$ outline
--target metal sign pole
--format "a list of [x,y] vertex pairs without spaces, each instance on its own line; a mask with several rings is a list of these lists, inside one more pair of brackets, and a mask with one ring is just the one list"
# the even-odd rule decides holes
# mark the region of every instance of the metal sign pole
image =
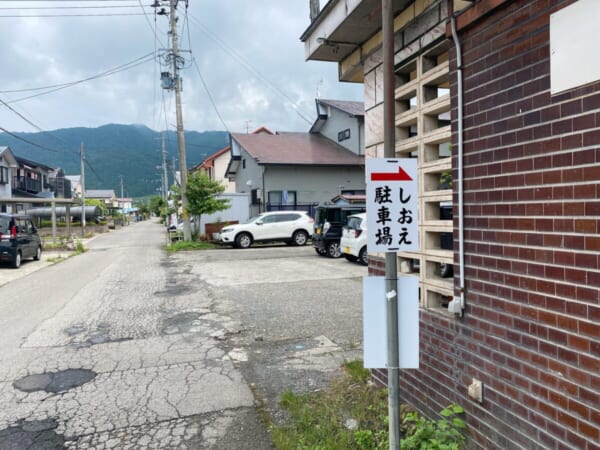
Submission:
[[[398,295],[396,291],[398,283],[397,274],[397,252],[386,252],[385,256],[386,304],[387,317],[388,383],[389,445],[390,450],[397,450],[399,446],[399,351],[398,328]],[[395,158],[395,108],[394,87],[394,53],[392,0],[382,0],[383,75],[384,101],[384,158]]]

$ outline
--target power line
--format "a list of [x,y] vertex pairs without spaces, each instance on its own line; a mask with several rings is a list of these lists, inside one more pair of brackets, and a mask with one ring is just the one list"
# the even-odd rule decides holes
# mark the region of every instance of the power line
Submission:
[[[230,131],[221,114],[215,102],[211,92],[206,83],[195,58],[192,58],[193,64],[200,78],[202,84],[217,115],[222,124],[228,132]],[[186,8],[186,12],[184,26],[184,28],[187,23],[187,30],[188,44],[191,53],[191,40],[189,23],[188,18],[189,16]]]
[[131,16],[138,16],[145,15],[142,13],[100,13],[96,14],[34,14],[12,15],[0,15],[0,18],[45,18],[54,17],[58,18],[81,17],[98,17]]
[[0,91],[0,93],[11,93],[43,90],[46,92],[19,98],[5,103],[10,104],[45,95],[70,87],[89,81],[101,78],[125,71],[146,63],[154,59],[155,52],[151,52],[137,59],[125,64],[98,74],[76,81],[49,86],[18,90],[12,90]]
[[22,7],[24,6],[16,7],[0,7],[0,10],[61,10],[66,9],[70,10],[75,9],[101,9],[128,8],[137,8],[137,5],[97,5],[95,6],[30,6]]
[[295,104],[294,100],[290,97],[282,90],[269,80],[245,58],[241,55],[212,32],[196,18],[190,14],[191,19],[199,25],[204,33],[221,47],[227,54],[240,63],[267,86],[281,96],[288,100],[294,110],[298,115],[301,118],[309,124],[313,125],[313,121]]
[[60,150],[54,149],[37,144],[22,137],[14,133],[9,131],[2,127],[0,127],[0,130],[16,139],[21,141],[38,148],[56,153],[60,153],[75,154],[74,152],[70,152],[65,150]]

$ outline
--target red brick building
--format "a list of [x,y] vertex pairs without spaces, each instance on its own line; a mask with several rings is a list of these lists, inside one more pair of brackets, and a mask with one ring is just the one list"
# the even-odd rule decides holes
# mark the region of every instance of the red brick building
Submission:
[[[574,62],[573,74],[591,67],[592,78],[583,82],[561,75],[559,57],[574,51],[585,36],[585,16],[596,17],[598,3],[593,0],[484,0],[468,2],[424,1],[395,2],[395,38],[397,154],[419,156],[423,180],[440,172],[446,162],[440,150],[437,170],[426,158],[442,139],[445,123],[431,130],[431,116],[442,122],[444,88],[449,87],[452,156],[448,158],[454,181],[451,193],[453,201],[454,279],[444,281],[428,270],[447,256],[429,243],[436,232],[435,224],[423,222],[421,261],[421,272],[420,370],[400,370],[400,398],[431,416],[453,401],[465,407],[472,449],[600,449],[600,75],[595,71],[598,51]],[[378,23],[362,23],[359,31],[353,12],[377,11],[380,1],[363,0],[355,10],[347,9],[345,19],[335,21],[337,0],[328,2],[304,35],[309,59],[337,61],[342,81],[365,82],[365,99],[380,97],[376,61],[382,61]],[[463,104],[464,285],[459,275],[458,162],[459,96]],[[367,155],[383,156],[376,132],[382,125],[375,102],[366,101],[366,127],[373,132],[367,143]],[[310,41],[328,28],[331,43],[336,36],[355,47],[339,46],[335,57]],[[465,307],[463,316],[447,311],[446,281],[455,297],[464,286]],[[422,208],[446,193],[422,183]],[[483,398],[480,403],[466,394],[474,377],[483,383]],[[463,64],[457,67],[457,50],[449,23],[453,15]],[[383,274],[383,258],[372,255],[370,274]],[[427,75],[436,68],[443,68],[448,60],[447,78]],[[387,371],[374,370],[373,377],[385,384]],[[462,69],[463,90],[459,92],[458,69]],[[431,85],[438,90],[432,97]],[[363,31],[368,24],[373,32]]]

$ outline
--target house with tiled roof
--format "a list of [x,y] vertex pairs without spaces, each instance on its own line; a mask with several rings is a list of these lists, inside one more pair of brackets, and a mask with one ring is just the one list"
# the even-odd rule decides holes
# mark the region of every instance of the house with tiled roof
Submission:
[[251,192],[252,214],[264,211],[287,209],[302,209],[311,212],[314,207],[320,203],[327,202],[343,191],[352,192],[364,192],[365,187],[364,174],[364,157],[358,155],[317,133],[291,133],[265,134],[231,134],[231,150],[239,155],[239,163],[236,171],[229,175],[236,185],[236,192]]
[[364,106],[361,102],[337,101],[316,99],[317,118],[309,132],[282,132],[274,133],[263,127],[250,134],[231,133],[230,160],[226,175],[235,185],[235,192],[250,194],[252,215],[264,211],[290,209],[302,209],[311,213],[317,204],[330,202],[333,197],[342,194],[365,194],[364,165]]
[[211,180],[220,182],[225,188],[224,192],[227,193],[235,192],[235,183],[231,182],[225,175],[230,159],[230,147],[227,146],[208,156],[200,163],[190,169],[190,173],[198,172],[199,171],[205,174]]
[[119,206],[117,198],[114,190],[108,189],[100,189],[96,190],[85,190],[85,199],[93,199],[102,201],[108,208],[118,208]]
[[[225,187],[224,193],[235,193],[236,191],[235,183],[229,179],[227,175],[231,166],[237,167],[236,161],[239,160],[231,157],[231,145],[224,148],[207,157],[200,163],[189,170],[190,173],[201,171],[207,175],[211,180],[221,182]],[[270,130],[263,126],[252,132],[252,134],[275,134]]]

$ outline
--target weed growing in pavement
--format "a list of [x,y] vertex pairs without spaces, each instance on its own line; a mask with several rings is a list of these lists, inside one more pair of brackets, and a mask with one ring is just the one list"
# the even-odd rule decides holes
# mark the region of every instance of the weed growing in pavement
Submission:
[[281,425],[271,425],[270,430],[275,445],[279,450],[338,449],[384,449],[388,447],[387,402],[387,390],[378,387],[369,382],[370,376],[369,370],[363,368],[363,361],[352,361],[344,364],[344,375],[333,381],[326,391],[297,395],[286,391],[281,397],[281,405],[289,413],[289,421]]
[[400,448],[403,450],[422,449],[433,450],[459,450],[465,447],[465,438],[462,433],[466,428],[466,423],[458,416],[464,413],[464,409],[460,405],[452,404],[440,411],[442,418],[438,420],[433,420],[427,419],[415,412],[410,412],[405,415],[402,423],[406,430],[404,439],[400,440]]
[[[275,447],[280,450],[338,450],[384,450],[389,448],[389,430],[387,389],[376,387],[370,380],[370,371],[363,368],[363,362],[358,360],[345,363],[343,376],[334,380],[326,390],[307,394],[294,394],[286,391],[281,397],[280,403],[287,412],[289,418],[286,423],[269,427]],[[466,444],[464,434],[466,423],[459,417],[464,411],[462,407],[453,404],[441,411],[442,419],[436,420],[426,419],[405,405],[400,405],[400,448],[404,450],[420,449],[425,450],[462,450]]]
[[84,253],[86,250],[82,242],[78,240],[75,240],[75,254],[77,254]]
[[222,247],[206,241],[176,241],[166,246],[166,250],[169,252],[173,252],[191,250],[202,250],[220,248]]
[[61,235],[56,237],[56,243],[45,240],[43,244],[43,250],[73,250],[77,254],[85,252],[86,250],[82,242],[78,240],[75,236],[65,236]]

